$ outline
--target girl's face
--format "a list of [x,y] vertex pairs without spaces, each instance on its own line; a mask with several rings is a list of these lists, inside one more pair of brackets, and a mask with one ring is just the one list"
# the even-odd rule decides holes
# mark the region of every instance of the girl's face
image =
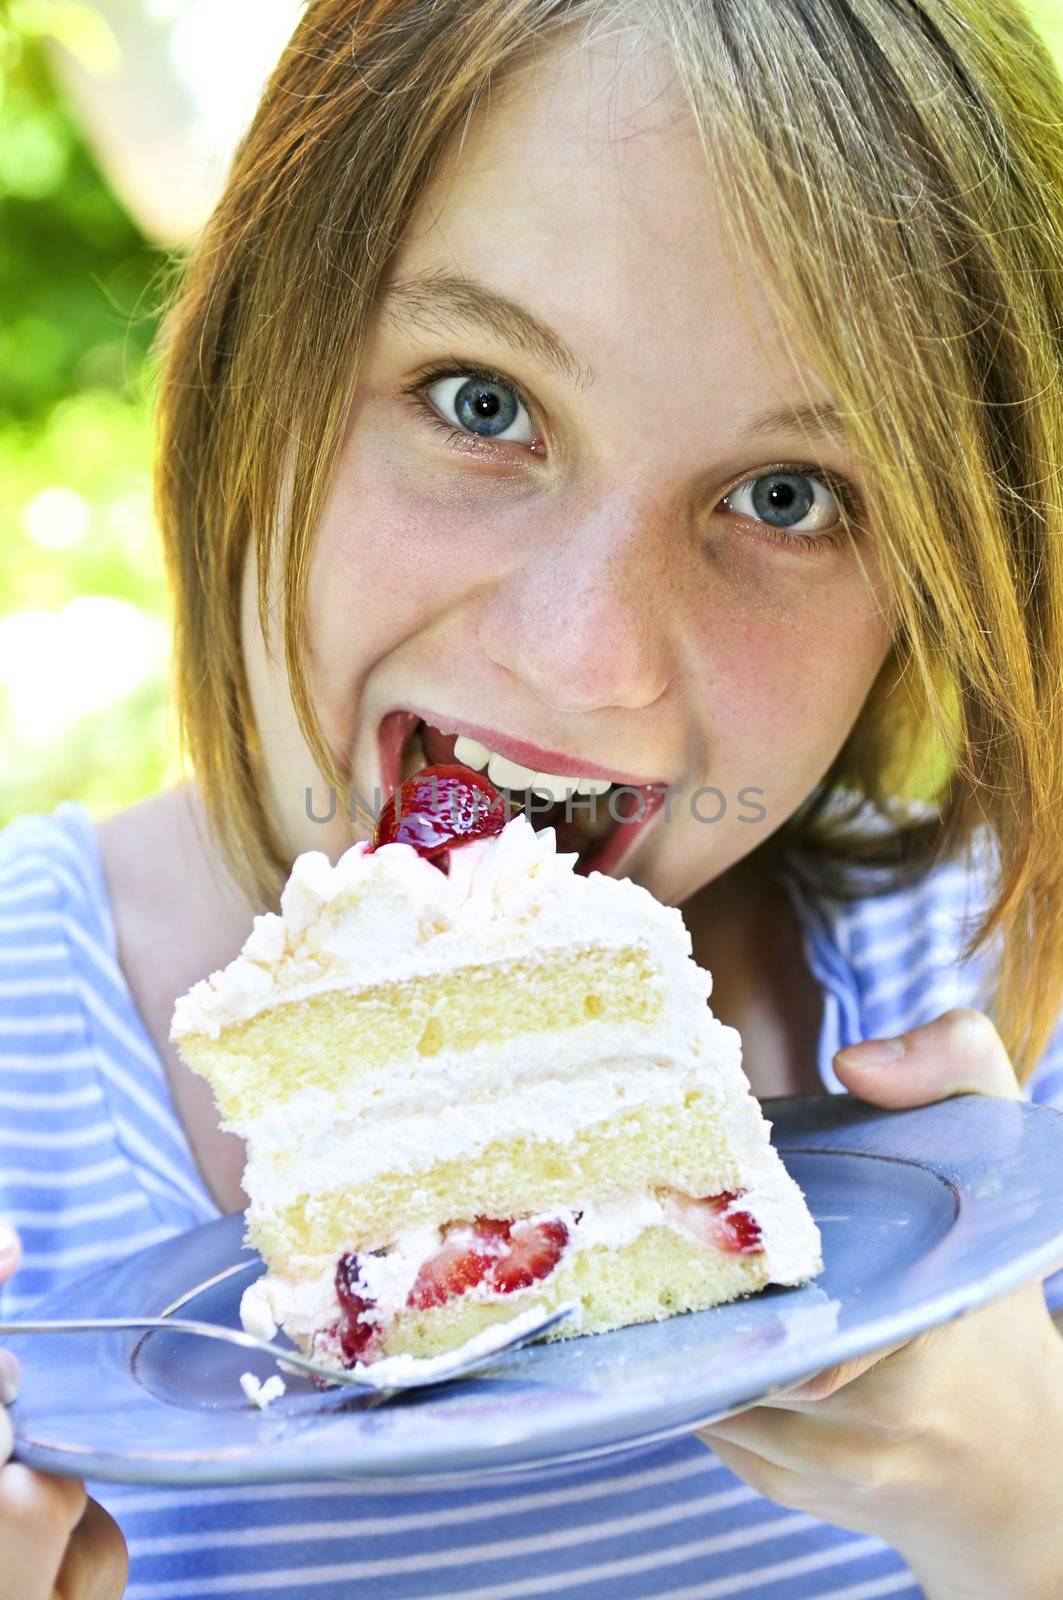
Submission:
[[[625,28],[592,45],[553,56],[493,94],[423,199],[388,273],[388,290],[375,316],[332,495],[319,529],[310,578],[311,688],[323,728],[356,790],[368,799],[397,782],[400,760],[449,758],[458,734],[519,765],[495,770],[517,790],[532,769],[576,786],[579,776],[675,789],[667,804],[613,803],[648,815],[642,823],[611,823],[608,795],[597,802],[598,831],[581,826],[562,845],[583,844],[584,860],[635,879],[676,904],[752,850],[806,799],[845,740],[888,650],[889,634],[868,534],[858,534],[859,557],[838,522],[847,487],[858,504],[859,484],[841,438],[823,431],[812,444],[786,412],[832,398],[790,355],[750,269],[743,308],[692,123],[662,59]],[[244,582],[251,685],[275,798],[290,849],[340,850],[360,833],[340,811],[330,823],[310,820],[305,789],[316,782],[313,812],[325,814],[327,797],[297,731],[277,643],[266,653],[253,604],[253,563]]]

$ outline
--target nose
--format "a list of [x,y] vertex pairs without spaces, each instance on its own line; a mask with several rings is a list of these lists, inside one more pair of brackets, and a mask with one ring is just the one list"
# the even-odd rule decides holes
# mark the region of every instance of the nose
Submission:
[[487,594],[480,617],[480,644],[491,660],[523,679],[542,700],[563,711],[650,707],[665,691],[669,675],[669,634],[676,618],[665,592],[668,575],[668,533],[633,514],[630,500],[619,506],[599,503],[588,516],[549,530],[537,527],[535,541]]

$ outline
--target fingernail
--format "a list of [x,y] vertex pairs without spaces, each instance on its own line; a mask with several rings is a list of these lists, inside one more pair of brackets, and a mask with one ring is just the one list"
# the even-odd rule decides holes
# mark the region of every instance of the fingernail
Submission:
[[905,1045],[903,1039],[899,1038],[873,1040],[846,1047],[838,1052],[836,1058],[846,1065],[861,1067],[876,1067],[889,1065],[905,1054]]
[[21,1370],[18,1359],[6,1350],[0,1350],[0,1403],[6,1406],[11,1405],[16,1399],[20,1388]]
[[4,1221],[0,1221],[0,1268],[17,1259],[20,1248],[20,1243],[18,1235],[12,1226]]

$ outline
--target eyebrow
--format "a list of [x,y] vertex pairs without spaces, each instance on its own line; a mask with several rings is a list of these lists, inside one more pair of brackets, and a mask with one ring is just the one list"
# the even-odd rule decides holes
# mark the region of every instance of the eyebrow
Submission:
[[568,344],[552,329],[527,308],[470,277],[438,269],[392,280],[383,287],[381,298],[385,309],[418,321],[480,327],[505,342],[513,343],[532,359],[578,387],[587,388],[596,380],[593,369],[584,365]]
[[[389,315],[435,326],[476,327],[520,349],[531,359],[583,390],[596,381],[596,374],[554,330],[523,305],[469,276],[442,269],[430,269],[388,281],[381,290],[381,308]],[[809,432],[844,442],[843,416],[836,406],[828,402],[794,406],[782,405],[755,413],[736,430],[736,442],[750,442],[778,432]]]
[[844,443],[845,435],[842,412],[833,403],[826,402],[794,406],[784,405],[756,413],[736,430],[737,442],[748,442],[779,432],[809,432]]

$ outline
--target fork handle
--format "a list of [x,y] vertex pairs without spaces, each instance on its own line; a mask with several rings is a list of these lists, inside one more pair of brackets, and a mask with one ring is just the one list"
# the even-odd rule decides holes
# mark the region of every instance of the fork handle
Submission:
[[216,1339],[269,1355],[275,1360],[334,1384],[339,1382],[346,1386],[376,1392],[376,1385],[360,1382],[348,1373],[338,1377],[335,1370],[302,1356],[299,1352],[287,1350],[239,1330],[219,1325],[172,1317],[121,1317],[117,1318],[72,1319],[0,1322],[0,1336],[27,1333],[65,1333],[149,1329],[161,1329]]
[[[42,1321],[23,1320],[8,1322],[0,1322],[0,1335],[9,1335],[33,1332],[73,1332],[139,1328],[172,1327],[182,1328],[184,1319],[123,1317],[119,1318],[75,1319],[46,1320]],[[192,1324],[197,1327],[206,1325]]]

